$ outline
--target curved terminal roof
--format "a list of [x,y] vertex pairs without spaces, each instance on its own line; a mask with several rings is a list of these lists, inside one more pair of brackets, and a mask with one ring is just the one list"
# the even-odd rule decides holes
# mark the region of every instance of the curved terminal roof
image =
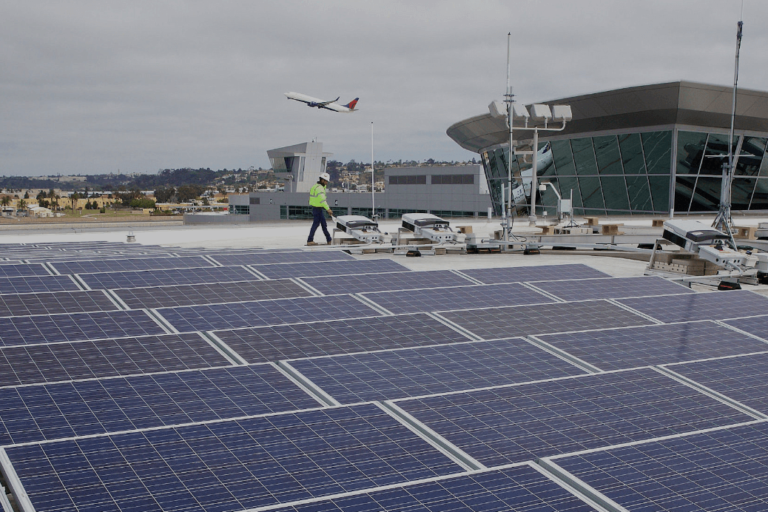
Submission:
[[[573,118],[564,131],[551,134],[556,136],[667,125],[689,125],[720,129],[730,129],[732,87],[721,86],[682,81],[634,87],[548,101],[547,104],[568,104],[572,107]],[[508,132],[505,119],[492,117],[488,112],[456,123],[448,128],[447,134],[463,148],[478,153],[485,148],[508,142]],[[737,113],[735,126],[737,130],[768,133],[768,92],[739,89],[737,95]],[[540,132],[541,139],[547,138],[547,132]]]

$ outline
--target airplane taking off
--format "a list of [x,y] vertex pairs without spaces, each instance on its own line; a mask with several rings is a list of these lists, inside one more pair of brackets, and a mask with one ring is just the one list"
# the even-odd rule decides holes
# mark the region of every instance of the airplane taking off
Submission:
[[351,113],[357,110],[355,107],[359,98],[356,98],[344,106],[335,102],[339,100],[338,96],[335,100],[325,101],[299,93],[291,92],[287,93],[284,93],[288,99],[298,101],[304,103],[308,106],[320,109],[325,109],[342,113]]

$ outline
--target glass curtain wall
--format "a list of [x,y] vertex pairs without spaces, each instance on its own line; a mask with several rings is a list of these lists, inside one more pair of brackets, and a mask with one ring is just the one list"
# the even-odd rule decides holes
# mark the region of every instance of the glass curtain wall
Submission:
[[[665,131],[579,138],[551,142],[552,158],[540,158],[537,173],[539,181],[549,181],[564,198],[573,197],[574,215],[619,215],[668,213],[671,179],[672,131]],[[481,154],[496,216],[501,213],[501,184],[507,182],[507,148],[498,148]],[[536,214],[541,215],[546,211],[548,215],[556,215],[557,196],[548,186],[545,192],[538,192]],[[513,174],[531,169],[530,163],[519,166],[517,160],[513,160]],[[541,142],[538,149],[544,148],[547,143]]]
[[[717,133],[678,131],[677,172],[674,204],[676,213],[696,213],[717,211],[720,200],[722,181],[722,165],[727,162],[728,149],[728,134]],[[737,210],[768,210],[768,158],[765,154],[768,141],[765,137],[736,136],[733,141],[733,148],[734,155],[740,146],[732,187],[732,209]]]

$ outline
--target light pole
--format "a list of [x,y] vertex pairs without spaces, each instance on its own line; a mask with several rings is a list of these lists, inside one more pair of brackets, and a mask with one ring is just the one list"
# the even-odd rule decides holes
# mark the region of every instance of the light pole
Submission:
[[373,120],[371,123],[371,168],[372,178],[371,182],[372,204],[372,220],[376,221],[375,202],[375,173],[373,145]]

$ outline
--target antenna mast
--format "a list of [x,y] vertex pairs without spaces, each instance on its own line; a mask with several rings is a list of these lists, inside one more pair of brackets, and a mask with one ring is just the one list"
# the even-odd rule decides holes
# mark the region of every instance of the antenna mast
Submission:
[[743,21],[741,19],[737,24],[737,40],[735,56],[734,82],[733,89],[731,121],[729,136],[728,161],[723,163],[720,204],[718,213],[714,221],[712,226],[724,232],[729,237],[734,249],[736,249],[736,245],[732,233],[731,200],[731,189],[733,177],[735,173],[735,162],[739,159],[733,155],[733,143],[735,123],[737,96],[737,89],[739,65],[739,57],[742,38]]

